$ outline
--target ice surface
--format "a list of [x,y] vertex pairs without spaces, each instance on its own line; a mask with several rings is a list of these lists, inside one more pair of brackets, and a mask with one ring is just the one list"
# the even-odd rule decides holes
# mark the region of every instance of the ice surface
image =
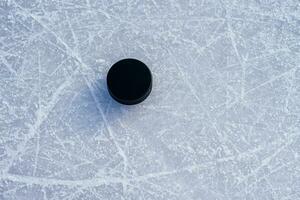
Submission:
[[[80,199],[143,200],[270,199],[300,199],[300,0],[212,0],[173,0],[167,1],[149,0],[109,1],[87,0],[56,0],[52,1],[34,0],[1,0],[0,5],[0,199],[61,200]],[[136,106],[122,106],[113,101],[107,93],[105,79],[109,67],[118,60],[127,57],[132,57],[142,60],[151,68],[154,78],[153,91],[146,101]]]

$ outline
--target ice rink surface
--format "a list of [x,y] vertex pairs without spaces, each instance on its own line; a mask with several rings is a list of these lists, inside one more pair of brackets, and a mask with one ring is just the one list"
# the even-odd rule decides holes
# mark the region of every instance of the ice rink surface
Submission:
[[[156,0],[101,1],[90,0],[0,0],[0,200],[197,200],[258,199],[293,200],[300,199],[300,0],[180,0],[161,1]],[[135,106],[123,106],[111,99],[106,88],[106,74],[111,65],[120,59],[129,57],[139,59],[147,64],[153,73],[153,89],[146,101]]]

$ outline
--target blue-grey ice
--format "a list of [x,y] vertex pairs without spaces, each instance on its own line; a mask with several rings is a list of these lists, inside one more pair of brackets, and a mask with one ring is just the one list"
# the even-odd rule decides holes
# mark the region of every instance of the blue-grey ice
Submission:
[[[0,200],[225,200],[229,199],[242,200],[293,200],[300,199],[300,0],[131,0],[114,0],[110,1],[88,0],[0,0]],[[153,73],[153,89],[151,95],[142,103],[135,106],[120,105],[110,98],[106,88],[106,74],[111,65],[120,59],[128,57],[136,58],[147,64]]]

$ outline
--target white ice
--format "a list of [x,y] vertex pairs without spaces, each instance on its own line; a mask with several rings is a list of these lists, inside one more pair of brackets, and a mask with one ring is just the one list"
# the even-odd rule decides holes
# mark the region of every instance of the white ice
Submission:
[[[293,200],[300,199],[300,0],[294,0],[130,0],[126,1],[72,0],[0,0],[0,200],[187,200],[268,199]],[[106,74],[110,66],[117,61],[128,57],[137,58],[146,63],[153,72],[154,82],[152,93],[143,103],[135,106],[120,105],[110,98],[106,88]]]

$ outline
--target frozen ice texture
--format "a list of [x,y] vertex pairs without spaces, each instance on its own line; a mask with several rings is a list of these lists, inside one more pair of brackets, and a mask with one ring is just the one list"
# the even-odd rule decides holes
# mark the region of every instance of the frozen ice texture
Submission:
[[[122,200],[146,200],[279,199],[300,200],[300,0],[174,0],[170,1],[146,0],[114,1],[80,0],[47,1],[37,0],[1,0],[0,5],[0,200],[69,200],[73,199]],[[153,91],[146,101],[136,106],[122,106],[113,101],[107,93],[105,78],[109,67],[118,60],[129,57],[140,59],[151,68],[154,78]]]

